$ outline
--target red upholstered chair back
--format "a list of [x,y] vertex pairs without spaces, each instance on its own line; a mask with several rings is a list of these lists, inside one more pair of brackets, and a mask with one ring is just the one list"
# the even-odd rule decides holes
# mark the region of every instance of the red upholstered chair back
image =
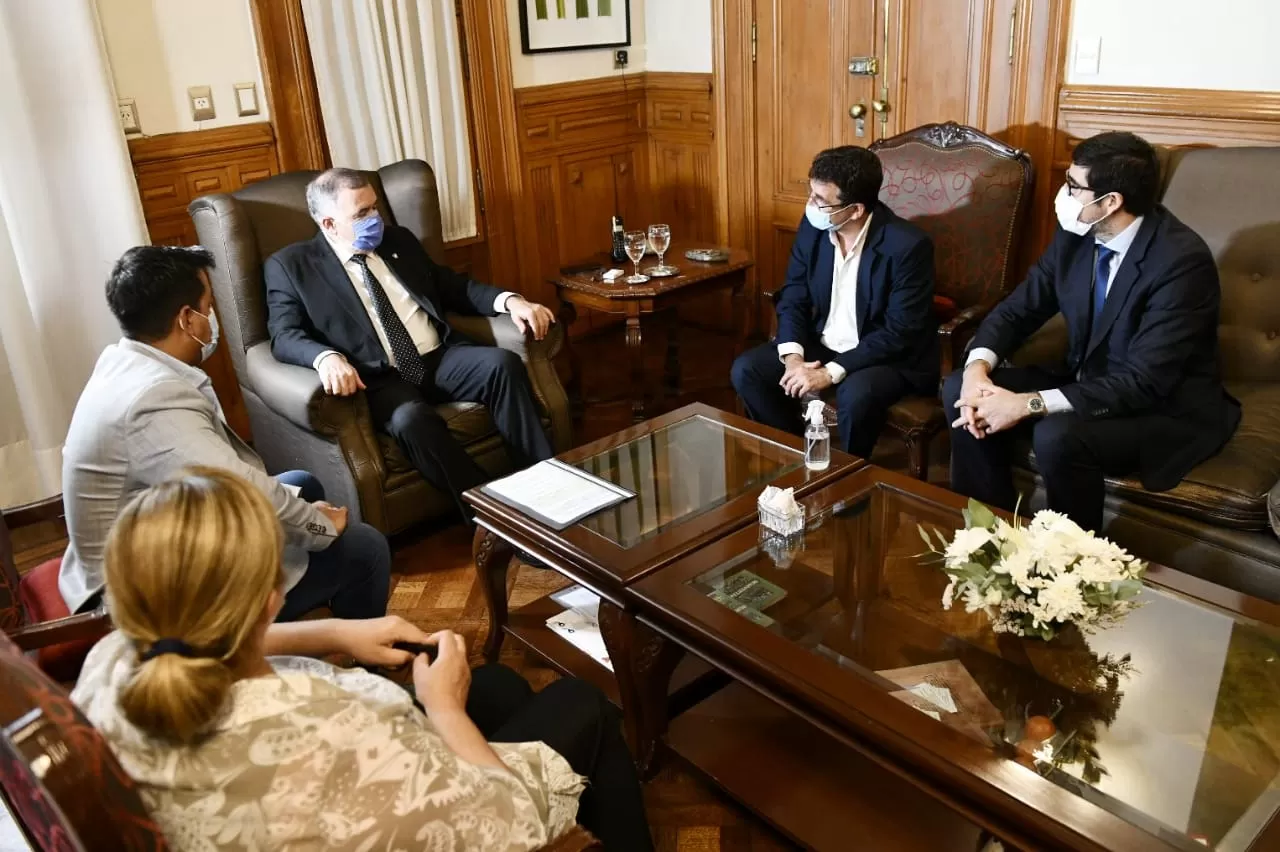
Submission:
[[0,635],[0,791],[32,848],[41,852],[164,852],[169,848],[161,832],[144,807],[134,782],[127,776],[99,732],[90,725],[62,689],[42,673],[8,638]]
[[950,122],[923,126],[871,145],[883,164],[884,176],[880,199],[898,215],[921,227],[935,242],[936,306],[943,322],[965,307],[995,304],[1019,282],[1012,280],[1011,261],[1016,260],[1023,224],[1032,193],[1033,169],[1029,155],[969,127]]

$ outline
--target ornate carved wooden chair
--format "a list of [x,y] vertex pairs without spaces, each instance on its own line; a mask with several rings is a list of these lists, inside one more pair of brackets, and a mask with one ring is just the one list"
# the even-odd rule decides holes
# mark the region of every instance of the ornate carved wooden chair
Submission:
[[118,763],[103,737],[89,724],[64,691],[37,667],[9,637],[0,636],[0,792],[29,844],[36,852],[163,852],[169,848],[158,827],[144,809],[135,785]]
[[[936,280],[934,307],[939,322],[940,368],[943,379],[962,362],[964,348],[987,313],[1019,282],[1010,278],[1020,252],[1023,225],[1034,185],[1034,173],[1029,155],[967,126],[951,123],[926,125],[871,145],[881,159],[885,176],[880,199],[898,215],[922,228],[934,241]],[[891,408],[887,423],[907,445],[909,473],[921,480],[927,479],[929,442],[948,425],[937,395],[907,398]]]
[[76,680],[85,656],[94,643],[112,628],[104,611],[72,616],[61,596],[57,583],[61,557],[49,559],[20,578],[16,568],[9,530],[45,521],[54,521],[62,516],[62,501],[58,498],[6,511],[0,515],[0,627],[22,650],[35,651],[39,666],[56,681],[69,682]]

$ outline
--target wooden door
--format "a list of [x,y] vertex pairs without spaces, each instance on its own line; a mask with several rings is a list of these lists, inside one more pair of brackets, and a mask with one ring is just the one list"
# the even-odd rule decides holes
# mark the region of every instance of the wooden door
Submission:
[[[875,130],[870,107],[876,95],[875,77],[849,74],[850,58],[876,55],[877,0],[756,0],[757,56],[756,66],[758,218],[757,269],[762,290],[773,290],[782,284],[793,239],[808,196],[808,171],[814,155],[822,149],[843,144],[871,144]],[[850,108],[859,103],[866,112],[861,122],[850,116]],[[773,308],[762,304],[766,316]]]
[[1018,39],[1019,0],[882,0],[882,32],[877,35],[878,52],[884,69],[877,95],[883,111],[874,111],[879,136],[891,136],[925,124],[952,121],[968,125],[998,137],[1005,137],[1012,118],[1013,71]]

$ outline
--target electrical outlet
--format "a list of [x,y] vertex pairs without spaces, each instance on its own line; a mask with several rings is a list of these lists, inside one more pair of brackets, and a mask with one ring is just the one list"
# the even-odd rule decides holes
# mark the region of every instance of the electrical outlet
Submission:
[[199,121],[214,119],[216,115],[210,86],[195,86],[188,89],[189,100],[192,112],[192,120]]
[[627,67],[629,62],[629,53],[626,49],[621,49],[614,52],[614,69],[622,69]]
[[135,99],[131,98],[127,98],[118,100],[118,113],[122,128],[126,134],[137,133],[141,133]]

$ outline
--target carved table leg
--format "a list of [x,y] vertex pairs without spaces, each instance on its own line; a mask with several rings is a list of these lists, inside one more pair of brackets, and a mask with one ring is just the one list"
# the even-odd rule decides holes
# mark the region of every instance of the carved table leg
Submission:
[[489,630],[484,646],[484,656],[488,662],[494,662],[498,659],[505,633],[504,629],[508,619],[507,583],[508,569],[514,553],[512,547],[503,539],[483,527],[477,527],[473,540],[473,556],[477,574],[488,609],[489,621]]
[[603,638],[614,668],[622,702],[625,730],[638,768],[643,778],[651,778],[657,768],[655,758],[658,745],[665,735],[668,723],[667,704],[671,677],[684,652],[682,648],[636,620],[634,615],[605,600],[601,600],[598,615]]
[[639,316],[628,316],[626,320],[625,335],[625,343],[629,358],[632,395],[632,405],[633,421],[639,423],[646,419],[647,388],[644,378],[644,361],[643,342]]

